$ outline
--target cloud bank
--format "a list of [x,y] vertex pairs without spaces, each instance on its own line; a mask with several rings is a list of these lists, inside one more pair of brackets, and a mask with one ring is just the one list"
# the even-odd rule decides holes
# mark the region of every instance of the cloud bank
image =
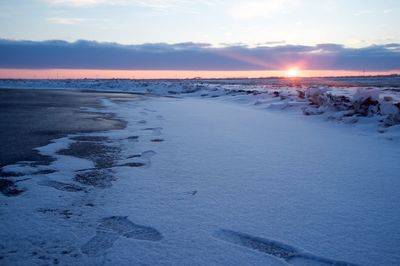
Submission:
[[294,66],[311,70],[345,70],[368,71],[388,71],[400,69],[400,44],[377,45],[361,48],[348,48],[338,44],[319,44],[314,46],[298,45],[283,45],[250,47],[243,45],[216,47],[202,43],[181,43],[175,44],[155,43],[136,45],[124,45],[113,43],[102,43],[90,41],[78,41],[72,43],[58,40],[46,41],[24,41],[0,40],[0,68],[39,69],[55,68],[72,69],[103,69],[126,70],[193,70],[226,71],[279,70]]
[[[65,6],[79,8],[85,7],[104,6],[139,6],[151,8],[160,9],[171,8],[189,4],[198,3],[208,5],[213,4],[211,3],[215,1],[205,0],[47,0],[45,1],[51,5],[60,6]],[[287,0],[273,0],[276,1],[289,1]]]

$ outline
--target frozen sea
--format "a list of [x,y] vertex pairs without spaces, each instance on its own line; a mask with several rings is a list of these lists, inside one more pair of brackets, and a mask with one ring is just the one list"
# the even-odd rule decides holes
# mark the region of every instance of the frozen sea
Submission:
[[[36,148],[40,153],[55,158],[49,165],[36,165],[26,161],[3,167],[2,171],[15,174],[6,178],[13,181],[22,192],[17,196],[9,197],[1,195],[0,223],[4,229],[0,231],[0,263],[6,265],[305,265],[400,265],[400,154],[399,127],[396,123],[396,85],[371,86],[283,85],[276,86],[251,82],[211,81],[129,81],[125,80],[87,81],[80,83],[61,81],[14,81],[14,86],[43,88],[49,86],[79,89],[97,89],[140,93],[134,99],[121,101],[103,99],[101,108],[86,107],[81,111],[114,113],[128,124],[124,129],[87,133],[77,133],[53,140],[50,144]],[[368,107],[366,116],[361,116],[358,104],[366,99],[377,104]],[[327,95],[345,96],[351,100],[338,107],[337,99]],[[11,81],[1,81],[0,87],[8,87]],[[322,102],[319,107],[313,105],[314,98]],[[314,113],[305,116],[305,111]]]

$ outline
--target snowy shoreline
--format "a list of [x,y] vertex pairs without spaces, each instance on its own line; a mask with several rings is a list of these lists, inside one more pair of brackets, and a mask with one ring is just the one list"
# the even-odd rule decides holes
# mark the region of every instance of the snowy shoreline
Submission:
[[[280,95],[241,91],[227,94],[226,90],[211,88],[192,91],[192,87],[162,85],[134,91],[174,97],[150,97],[145,95],[131,101],[103,101],[103,109],[85,109],[85,111],[116,113],[117,117],[127,122],[127,127],[120,130],[70,135],[38,149],[40,153],[56,158],[49,166],[32,166],[29,161],[7,166],[2,169],[19,175],[10,177],[24,192],[16,197],[1,197],[2,210],[0,221],[8,230],[0,232],[1,239],[0,254],[6,264],[15,265],[23,264],[98,265],[123,265],[140,264],[163,265],[227,265],[238,264],[261,265],[354,265],[397,265],[399,259],[399,181],[398,177],[400,156],[397,141],[387,141],[369,134],[359,134],[338,126],[306,117],[299,110],[310,103],[298,100],[298,92],[290,90],[287,96],[283,90]],[[367,132],[374,132],[378,126],[375,115],[357,123],[368,128]],[[397,125],[388,128],[384,138],[388,136]]]
[[[104,92],[117,92],[147,94],[162,96],[206,98],[217,98],[225,101],[238,102],[266,109],[296,110],[306,115],[318,116],[324,119],[338,122],[344,124],[350,124],[361,125],[365,130],[385,135],[387,139],[400,141],[400,103],[399,76],[394,77],[348,78],[352,83],[341,81],[347,78],[333,80],[322,80],[327,85],[314,85],[305,79],[293,84],[286,79],[276,79],[212,80],[122,80],[117,79],[103,80],[90,79],[78,80],[0,80],[0,88],[14,88],[78,90]],[[370,79],[369,84],[375,84],[375,87],[358,85]],[[316,79],[318,83],[322,79]]]

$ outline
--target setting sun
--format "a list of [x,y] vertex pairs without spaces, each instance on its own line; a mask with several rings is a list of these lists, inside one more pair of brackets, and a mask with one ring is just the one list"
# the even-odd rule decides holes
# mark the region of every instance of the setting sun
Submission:
[[291,68],[287,70],[287,77],[295,77],[299,76],[299,69],[297,68]]

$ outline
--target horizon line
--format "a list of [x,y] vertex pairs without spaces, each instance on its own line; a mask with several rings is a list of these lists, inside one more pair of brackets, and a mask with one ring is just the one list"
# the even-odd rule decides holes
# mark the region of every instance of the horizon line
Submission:
[[115,70],[93,69],[26,69],[0,68],[0,79],[38,79],[57,80],[80,79],[120,79],[143,80],[162,80],[169,79],[173,80],[180,79],[251,79],[274,78],[289,78],[293,79],[300,78],[317,78],[340,77],[357,77],[380,76],[400,75],[400,70],[386,71],[371,71],[337,70],[299,70],[299,74],[294,77],[289,77],[287,70],[245,71],[234,71],[212,70],[195,71],[189,70]]

